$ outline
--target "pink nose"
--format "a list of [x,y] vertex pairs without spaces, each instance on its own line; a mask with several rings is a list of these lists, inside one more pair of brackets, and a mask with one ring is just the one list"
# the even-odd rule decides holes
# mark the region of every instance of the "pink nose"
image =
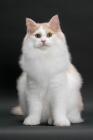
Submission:
[[47,40],[42,40],[40,41],[44,44],[46,41]]

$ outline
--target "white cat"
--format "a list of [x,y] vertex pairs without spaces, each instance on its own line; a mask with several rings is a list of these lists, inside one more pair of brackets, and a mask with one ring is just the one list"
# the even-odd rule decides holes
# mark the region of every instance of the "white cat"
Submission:
[[22,113],[21,110],[22,107],[23,114],[26,116],[24,122],[25,125],[37,125],[43,122],[48,122],[48,124],[53,124],[57,126],[69,126],[71,122],[72,123],[78,123],[83,121],[81,117],[81,112],[83,108],[82,98],[80,92],[80,90],[82,82],[80,75],[75,68],[71,63],[70,59],[70,55],[67,46],[65,37],[60,28],[59,20],[57,15],[54,15],[48,23],[44,23],[40,24],[36,23],[32,20],[27,18],[26,20],[27,32],[23,42],[22,53],[22,55],[19,62],[23,72],[18,81],[17,88],[18,89],[19,101],[21,107],[21,108],[15,108],[18,109],[13,113],[20,112],[18,114]]

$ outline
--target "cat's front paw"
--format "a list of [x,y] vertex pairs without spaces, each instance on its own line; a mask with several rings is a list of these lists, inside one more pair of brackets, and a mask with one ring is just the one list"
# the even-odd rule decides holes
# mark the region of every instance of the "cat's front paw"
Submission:
[[58,119],[54,121],[54,125],[57,126],[70,126],[70,121],[66,118],[68,117],[62,116],[61,119]]
[[25,125],[36,125],[40,124],[40,121],[38,120],[39,119],[33,116],[29,116],[27,117],[26,117],[23,123]]

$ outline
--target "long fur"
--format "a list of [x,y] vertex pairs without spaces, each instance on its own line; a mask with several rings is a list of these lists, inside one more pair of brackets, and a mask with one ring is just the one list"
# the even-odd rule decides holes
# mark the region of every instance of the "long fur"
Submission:
[[[78,123],[83,121],[81,117],[81,112],[83,108],[82,98],[80,93],[80,89],[82,84],[82,81],[80,75],[77,71],[75,67],[71,64],[70,55],[66,41],[63,33],[60,28],[58,16],[56,14],[48,23],[38,24],[36,23],[30,19],[26,20],[27,29],[27,33],[24,39],[22,49],[22,54],[19,62],[21,67],[23,71],[22,75],[19,77],[17,86],[19,98],[19,102],[23,113],[26,117],[24,121],[25,126],[26,125],[36,125],[41,123],[42,122],[48,122],[48,124],[53,124],[57,126],[69,126],[71,122],[72,123]],[[40,38],[36,38],[35,34],[39,34],[38,33],[42,36]],[[46,33],[52,33],[52,36],[48,38]],[[42,44],[42,40],[45,40],[45,44]]]

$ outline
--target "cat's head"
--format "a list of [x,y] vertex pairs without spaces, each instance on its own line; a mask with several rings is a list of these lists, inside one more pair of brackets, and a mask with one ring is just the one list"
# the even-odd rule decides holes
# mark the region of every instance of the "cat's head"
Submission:
[[26,19],[27,33],[24,41],[27,42],[31,41],[29,42],[31,42],[31,46],[37,48],[43,49],[44,48],[48,48],[55,45],[56,43],[57,38],[58,38],[64,42],[66,42],[65,37],[61,30],[60,25],[60,24],[59,20],[58,15],[56,15],[52,17],[49,22],[45,23],[37,23],[31,19],[27,18]]

